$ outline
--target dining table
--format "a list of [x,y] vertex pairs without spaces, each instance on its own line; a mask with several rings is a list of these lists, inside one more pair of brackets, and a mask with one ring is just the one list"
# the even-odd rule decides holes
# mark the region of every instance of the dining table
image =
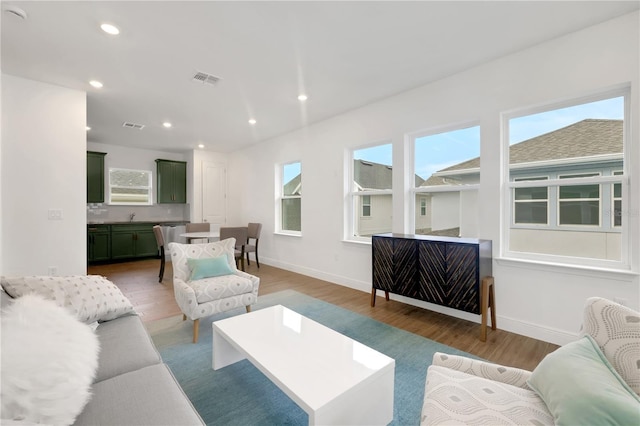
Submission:
[[202,239],[206,239],[207,241],[212,240],[217,241],[220,237],[220,231],[202,231],[198,232],[192,232],[182,233],[178,236],[186,238],[189,245],[193,240]]

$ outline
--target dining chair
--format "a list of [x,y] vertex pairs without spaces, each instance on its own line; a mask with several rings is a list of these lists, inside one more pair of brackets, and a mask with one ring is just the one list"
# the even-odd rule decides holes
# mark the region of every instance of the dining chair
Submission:
[[[256,261],[258,268],[260,267],[258,255],[258,244],[261,231],[262,225],[261,223],[248,223],[248,234],[247,243],[245,249],[247,264],[250,265],[249,255],[250,251],[254,253]],[[249,244],[251,243],[251,239],[255,240],[255,244]]]
[[236,266],[238,263],[240,268],[243,272],[245,270],[244,257],[245,252],[245,248],[248,237],[248,227],[220,227],[220,241],[230,238],[235,238],[235,256]]
[[162,282],[164,274],[165,266],[165,244],[161,226],[156,225],[152,227],[156,240],[157,244],[160,254],[161,263],[160,264],[159,278],[159,282]]
[[[187,223],[186,226],[185,230],[187,233],[192,232],[210,232],[210,223],[206,222],[202,223]],[[187,243],[192,243],[192,240],[201,240],[201,238],[187,238]],[[205,243],[209,242],[207,241],[209,240],[205,239]]]

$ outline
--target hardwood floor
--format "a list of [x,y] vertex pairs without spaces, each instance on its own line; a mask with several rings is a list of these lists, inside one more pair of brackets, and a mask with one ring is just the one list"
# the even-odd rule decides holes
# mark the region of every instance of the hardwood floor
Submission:
[[[486,343],[479,340],[479,324],[394,301],[385,302],[384,297],[378,297],[375,308],[370,307],[370,294],[263,264],[259,269],[253,261],[246,271],[261,278],[259,295],[263,295],[287,289],[292,289],[374,319],[453,347],[496,363],[531,370],[535,368],[545,355],[555,350],[558,346],[498,329],[494,331],[489,330]],[[167,262],[163,282],[158,284],[159,260],[152,259],[103,265],[90,265],[87,273],[105,276],[117,285],[142,315],[143,321],[148,322],[181,314],[173,296],[171,263]],[[501,303],[496,300],[498,310]]]

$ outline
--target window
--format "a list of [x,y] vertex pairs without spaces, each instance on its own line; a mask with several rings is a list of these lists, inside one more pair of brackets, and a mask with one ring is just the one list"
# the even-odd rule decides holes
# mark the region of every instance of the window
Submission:
[[414,156],[414,173],[412,177],[414,182],[414,233],[427,235],[477,237],[478,221],[477,214],[478,208],[477,191],[480,179],[480,126],[474,126],[426,134],[416,135],[413,140]]
[[[534,187],[530,188],[514,188],[514,219],[516,224],[548,224],[548,187]],[[516,178],[515,181],[532,181],[547,180],[547,177],[534,177],[530,178]]]
[[[600,217],[600,185],[596,184],[589,185],[560,186],[558,207],[559,211],[559,225],[599,225]],[[587,174],[565,175],[559,175],[559,179],[565,179],[598,176],[600,173],[589,173]]]
[[109,203],[117,205],[152,205],[152,171],[109,168]]
[[349,190],[347,206],[349,221],[347,235],[348,239],[360,241],[369,241],[372,234],[391,232],[392,214],[392,144],[384,144],[351,151],[350,160],[350,169],[348,186]]
[[371,196],[369,195],[365,195],[367,196],[362,196],[361,201],[362,199],[362,211],[361,216],[364,217],[370,217],[371,215]]
[[509,144],[508,153],[508,199],[510,223],[505,233],[505,252],[508,256],[564,263],[612,267],[626,267],[628,262],[625,224],[622,219],[624,203],[629,194],[624,173],[625,131],[627,112],[625,108],[627,91],[619,91],[597,97],[565,103],[559,107],[542,108],[530,114],[509,116],[505,121]]
[[276,228],[284,232],[301,233],[301,162],[295,162],[282,165],[279,178],[280,186],[279,190],[280,196],[279,209],[279,213],[280,222]]
[[[614,183],[613,200],[612,206],[613,218],[613,227],[622,227],[622,187],[621,183]],[[622,171],[615,171],[612,175],[622,175]]]
[[419,197],[420,213],[419,213],[421,217],[422,217],[426,216],[427,212],[427,199],[424,197]]

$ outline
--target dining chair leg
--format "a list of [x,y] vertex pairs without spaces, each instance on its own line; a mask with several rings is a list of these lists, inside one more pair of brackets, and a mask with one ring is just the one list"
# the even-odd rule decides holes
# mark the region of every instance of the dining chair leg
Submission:
[[165,267],[165,259],[164,246],[163,246],[161,247],[160,248],[160,252],[161,262],[159,274],[159,282],[161,283],[163,279]]
[[258,248],[256,244],[255,255],[256,263],[258,268],[260,268],[260,265],[258,257]]

